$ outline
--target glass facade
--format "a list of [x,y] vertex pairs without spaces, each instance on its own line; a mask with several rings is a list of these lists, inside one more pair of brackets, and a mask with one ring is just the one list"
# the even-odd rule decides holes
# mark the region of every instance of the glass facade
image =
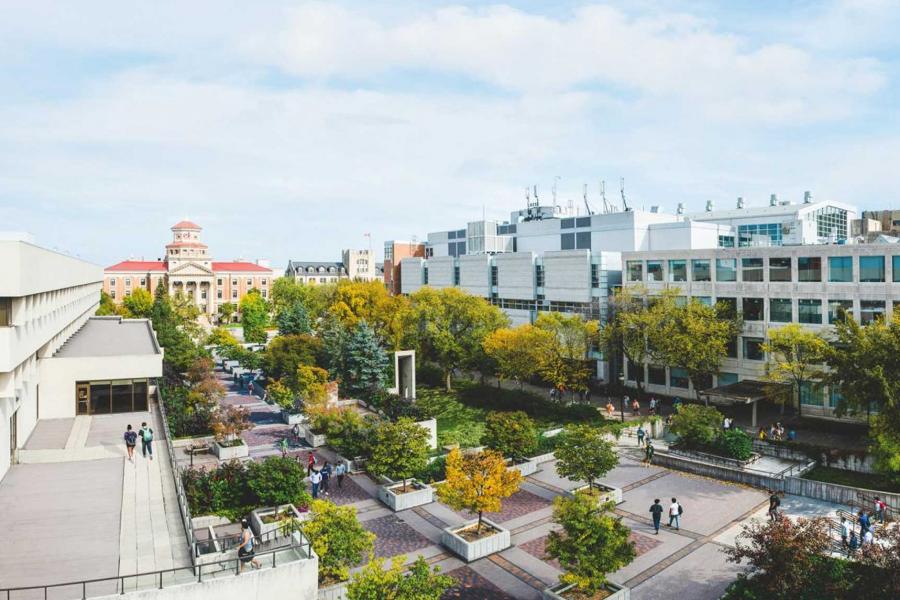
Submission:
[[669,282],[687,282],[687,262],[683,259],[678,260],[669,260],[668,264],[669,272]]
[[104,414],[142,411],[146,411],[148,407],[148,394],[149,388],[147,379],[135,380],[123,380],[78,382],[75,388],[87,388],[89,403],[77,404],[77,414]]
[[842,315],[844,314],[852,316],[853,312],[853,300],[836,300],[830,299],[828,302],[828,312],[829,324],[834,324],[843,318]]
[[815,299],[800,299],[798,302],[798,320],[800,323],[811,324],[822,324],[822,307],[821,300]]
[[701,304],[702,304],[706,306],[712,306],[712,298],[709,296],[696,296],[692,298]]
[[711,273],[710,260],[706,259],[692,259],[692,281],[699,282],[707,282],[711,281]]
[[853,282],[853,262],[852,257],[829,257],[829,282]]
[[652,384],[666,386],[666,369],[664,366],[648,365],[648,383]]
[[648,282],[663,282],[663,261],[647,261],[647,278]]
[[757,360],[759,361],[764,360],[764,354],[762,346],[765,340],[758,338],[743,337],[743,358],[747,360]]
[[885,282],[885,263],[884,256],[859,256],[859,268],[860,282]]
[[626,266],[628,281],[631,282],[641,282],[643,279],[643,268],[642,261],[627,261]]
[[883,318],[885,311],[885,301],[872,301],[862,300],[860,303],[860,323],[867,324],[872,322],[879,318]]
[[742,299],[742,311],[744,320],[749,321],[760,321],[764,320],[764,302],[763,298],[745,298]]
[[746,282],[763,282],[763,258],[742,258],[742,279]]
[[717,375],[717,385],[719,386],[730,385],[738,382],[738,376],[736,373],[722,372]]
[[734,236],[722,235],[718,235],[718,247],[733,248],[735,245],[735,240]]
[[892,282],[900,282],[900,255],[896,255],[892,257]]
[[792,322],[792,299],[786,299],[772,298],[770,301],[770,311],[769,322]]
[[792,282],[791,257],[773,257],[769,259],[769,282]]
[[670,370],[670,387],[689,389],[689,380],[686,369],[672,367]]
[[739,247],[748,247],[753,245],[754,237],[764,236],[767,238],[770,245],[778,246],[782,246],[782,235],[780,223],[770,223],[768,224],[754,224],[738,225],[738,231]]
[[736,259],[716,259],[716,280],[719,282],[732,282],[736,281]]
[[798,260],[798,281],[803,282],[822,282],[821,271],[821,257],[800,257]]
[[817,224],[817,235],[821,238],[829,238],[833,236],[835,240],[846,240],[848,231],[847,224],[847,211],[836,207],[825,207],[814,212],[813,214]]
[[814,382],[803,382],[800,387],[800,402],[805,405],[818,406],[824,406],[824,391],[823,386],[815,384]]

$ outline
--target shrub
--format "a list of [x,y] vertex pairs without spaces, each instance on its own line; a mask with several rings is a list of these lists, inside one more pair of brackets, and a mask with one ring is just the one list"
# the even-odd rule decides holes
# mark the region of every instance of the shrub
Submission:
[[288,386],[283,384],[281,380],[273,380],[267,387],[268,397],[278,406],[284,410],[288,411],[292,411],[296,410],[296,402],[294,393]]
[[689,446],[704,447],[709,446],[715,442],[721,430],[723,416],[716,408],[693,404],[681,406],[671,419],[670,430],[677,435],[683,443]]
[[197,395],[191,396],[189,390],[183,386],[164,386],[161,391],[161,396],[166,412],[167,422],[172,435],[177,438],[190,436],[209,435],[211,431],[212,408],[205,402],[197,402]]
[[512,412],[492,412],[487,415],[485,431],[482,441],[488,447],[499,451],[506,457],[518,462],[532,455],[536,448],[536,431],[534,422],[524,411],[516,411]]
[[248,478],[248,485],[260,505],[267,506],[277,506],[283,504],[291,503],[297,506],[304,506],[308,505],[310,498],[305,488],[305,471],[296,460],[291,458],[276,456],[259,463],[250,463]]
[[368,457],[371,451],[377,418],[370,415],[363,417],[355,409],[342,409],[321,412],[314,414],[311,419],[314,430],[325,433],[330,446],[347,458]]
[[319,584],[323,585],[346,580],[350,569],[360,563],[364,557],[371,554],[374,547],[375,534],[364,529],[357,519],[355,509],[351,506],[338,506],[323,500],[313,500],[310,505],[310,518],[300,525],[303,534],[310,542],[313,549],[319,556]]
[[244,465],[235,460],[220,465],[216,468],[208,470],[204,468],[187,469],[182,472],[182,481],[187,499],[192,515],[196,516],[212,514],[223,516],[234,521],[244,516],[253,508],[254,498],[248,484],[248,472]]
[[453,585],[455,580],[448,576],[439,574],[441,568],[435,567],[433,571],[421,556],[410,566],[408,575],[404,566],[406,556],[401,555],[392,558],[390,568],[385,569],[385,558],[375,558],[359,572],[355,574],[347,589],[347,600],[439,600],[445,591]]
[[716,444],[720,451],[726,456],[744,461],[749,459],[752,455],[753,451],[752,439],[741,429],[730,429],[723,432]]
[[439,456],[427,464],[414,475],[415,478],[426,483],[432,483],[445,480],[446,478],[446,456]]

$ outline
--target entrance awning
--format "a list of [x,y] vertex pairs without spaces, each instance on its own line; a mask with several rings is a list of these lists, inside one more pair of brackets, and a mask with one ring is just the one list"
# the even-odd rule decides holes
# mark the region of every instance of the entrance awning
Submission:
[[771,394],[773,387],[787,386],[783,384],[777,384],[749,379],[700,391],[700,396],[705,398],[714,403],[731,404],[750,404],[766,398]]

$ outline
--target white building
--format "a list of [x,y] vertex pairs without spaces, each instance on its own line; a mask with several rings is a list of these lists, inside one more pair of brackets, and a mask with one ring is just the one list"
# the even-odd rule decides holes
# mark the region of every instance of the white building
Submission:
[[373,281],[380,278],[377,270],[377,266],[375,258],[370,250],[366,249],[358,250],[346,249],[342,251],[342,263],[347,273],[347,277],[352,280],[367,281]]
[[9,452],[0,452],[0,478],[4,475],[40,419],[69,417],[96,412],[111,412],[124,407],[125,389],[127,385],[132,409],[135,396],[142,392],[145,404],[149,387],[148,378],[160,376],[162,354],[147,320],[122,320],[117,317],[92,319],[99,302],[104,273],[99,266],[37,246],[26,237],[0,234],[0,440],[6,441]]

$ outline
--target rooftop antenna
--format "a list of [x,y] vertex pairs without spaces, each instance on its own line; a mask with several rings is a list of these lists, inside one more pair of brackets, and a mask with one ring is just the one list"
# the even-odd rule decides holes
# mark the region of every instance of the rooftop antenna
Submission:
[[533,187],[534,195],[534,201],[535,205],[539,205],[539,200],[536,183]]
[[583,188],[583,198],[585,206],[587,211],[587,215],[593,215],[593,211],[588,201],[588,185],[584,183]]
[[557,207],[557,182],[562,178],[559,176],[555,176],[553,182],[552,191],[553,205]]
[[600,180],[600,193],[603,204],[603,208],[604,214],[610,214],[610,206],[607,200],[605,193],[605,180]]
[[623,203],[624,211],[628,212],[630,209],[627,204],[625,193],[625,182],[624,177],[620,177],[620,192]]

